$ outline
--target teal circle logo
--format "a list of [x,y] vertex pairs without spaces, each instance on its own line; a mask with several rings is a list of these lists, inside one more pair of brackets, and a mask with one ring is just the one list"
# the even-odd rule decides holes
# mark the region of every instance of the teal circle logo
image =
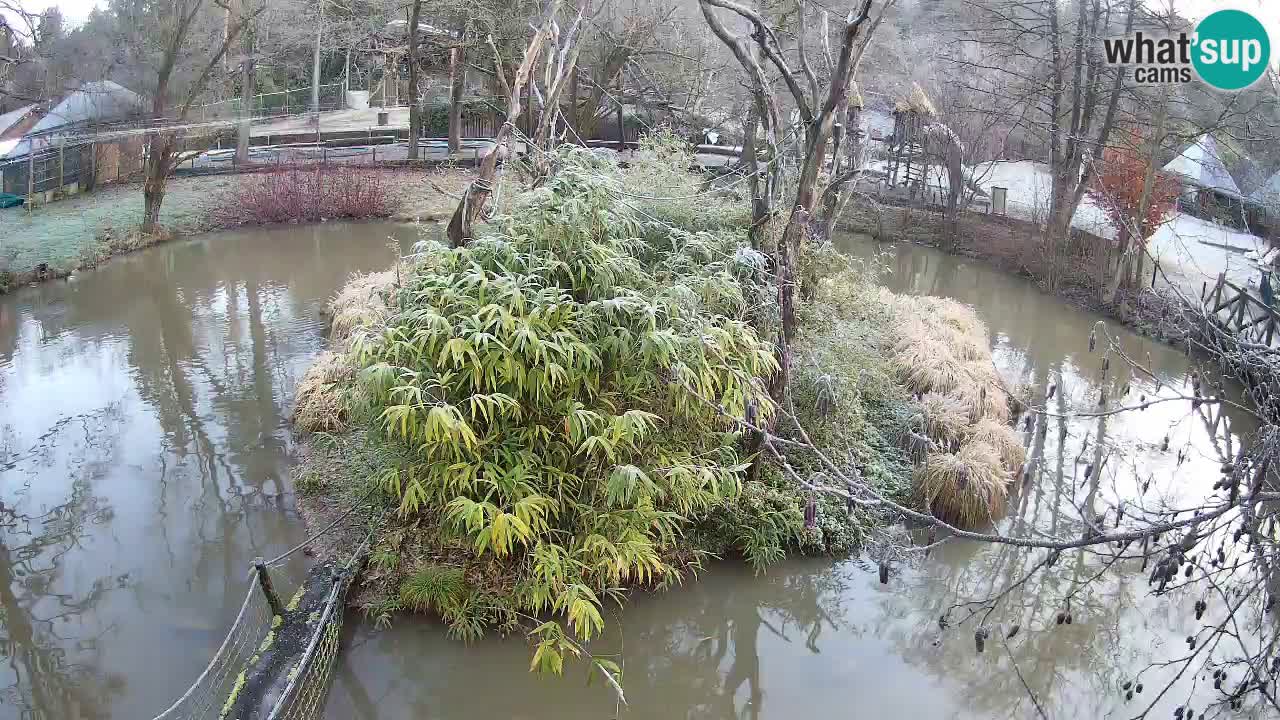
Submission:
[[1207,16],[1197,25],[1191,62],[1200,78],[1213,87],[1223,90],[1238,90],[1248,87],[1264,74],[1270,61],[1270,42],[1263,24],[1250,14],[1239,10],[1220,10]]

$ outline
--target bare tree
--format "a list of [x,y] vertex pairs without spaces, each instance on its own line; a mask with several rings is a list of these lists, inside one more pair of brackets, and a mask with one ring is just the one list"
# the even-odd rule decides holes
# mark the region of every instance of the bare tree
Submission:
[[[779,155],[780,106],[770,78],[752,48],[756,49],[777,72],[795,105],[804,128],[804,150],[800,164],[789,216],[778,243],[775,262],[782,322],[778,338],[779,370],[771,382],[771,393],[775,399],[781,399],[790,377],[790,345],[795,333],[795,270],[804,235],[809,231],[810,219],[819,195],[817,184],[820,172],[825,166],[828,145],[837,119],[846,109],[861,31],[870,24],[872,0],[864,0],[859,10],[847,16],[838,34],[839,44],[825,86],[821,88],[804,52],[800,54],[803,73],[794,71],[785,57],[777,34],[759,13],[730,0],[700,0],[700,6],[711,30],[732,52],[748,76],[756,104],[756,112],[765,133],[767,185],[780,186],[780,163],[774,161]],[[727,11],[746,21],[751,30],[747,36],[731,32],[720,16],[720,10]],[[764,217],[772,217],[773,210],[769,205],[770,192],[761,194],[762,206],[756,211]]]
[[240,38],[241,32],[263,8],[232,12],[226,0],[178,0],[157,5],[129,4],[117,10],[132,66],[150,98],[150,116],[159,128],[152,136],[145,164],[143,233],[154,233],[160,231],[159,218],[169,175],[183,159],[178,145],[176,131],[163,129],[167,123],[184,121],[217,74],[223,72],[223,59]]
[[[1062,17],[1063,5],[1055,0],[965,0],[966,14],[973,17],[962,30],[962,50],[948,60],[959,68],[956,77],[1000,77],[1004,82],[968,87],[974,92],[994,92],[1029,108],[1020,121],[1025,128],[1045,141],[1052,180],[1045,240],[1052,261],[1049,282],[1055,288],[1061,281],[1066,241],[1073,217],[1091,181],[1096,162],[1100,160],[1116,122],[1124,75],[1121,68],[1108,68],[1101,58],[1099,37],[1115,30],[1110,23],[1121,7],[1111,0],[1082,0],[1074,4],[1075,21]],[[1131,32],[1138,9],[1136,0],[1124,0],[1124,33]]]
[[[823,238],[829,238],[834,229],[836,221],[849,198],[848,187],[861,173],[868,155],[861,128],[862,120],[863,99],[857,84],[857,72],[862,60],[876,32],[890,10],[897,4],[897,0],[887,0],[876,9],[868,30],[857,44],[849,77],[850,88],[845,97],[842,124],[835,126],[832,157],[831,179],[823,193],[821,222]],[[830,44],[829,11],[822,9],[820,26],[823,64],[828,77],[836,71]],[[797,31],[799,38],[804,38],[807,14],[802,6],[800,26]],[[806,59],[802,43],[800,49],[802,59]]]
[[419,30],[423,0],[413,0],[408,23],[408,53],[410,98],[409,121],[410,119],[408,158],[415,161],[419,156],[419,139],[422,134],[421,100],[419,96],[419,76],[421,69],[421,61]]
[[560,0],[551,0],[541,18],[537,29],[525,48],[523,59],[512,78],[508,80],[502,65],[501,58],[491,36],[487,38],[495,58],[495,69],[497,80],[508,100],[505,119],[493,141],[493,149],[483,159],[475,179],[469,184],[452,216],[446,233],[454,246],[462,246],[471,240],[475,220],[482,216],[493,189],[498,160],[515,129],[515,122],[522,112],[521,94],[529,80],[539,57],[550,35]]
[[253,0],[239,0],[236,6],[237,17],[249,17],[243,22],[240,65],[240,111],[241,119],[237,131],[236,159],[238,163],[248,163],[250,159],[249,151],[251,136],[251,128],[256,102],[256,33],[253,4]]
[[20,103],[30,103],[44,99],[44,93],[29,82],[21,82],[18,69],[32,66],[42,61],[41,49],[48,47],[48,39],[44,35],[50,28],[41,14],[30,12],[12,0],[0,0],[0,113],[6,109],[6,101],[11,99]]
[[461,27],[456,30],[453,45],[449,51],[449,79],[448,147],[451,154],[460,153],[461,147],[462,106],[467,74],[466,44],[470,31],[470,19],[463,19]]
[[553,23],[540,84],[535,76],[530,83],[539,100],[542,110],[532,141],[537,149],[535,160],[535,173],[544,178],[552,172],[549,162],[550,152],[558,142],[556,127],[562,120],[560,99],[571,78],[576,76],[581,34],[584,17],[590,10],[590,0],[586,0],[579,7],[569,26],[563,31]]
[[581,62],[582,72],[577,82],[586,85],[586,92],[570,92],[573,98],[570,122],[582,139],[595,136],[602,119],[625,102],[617,87],[625,84],[624,72],[632,62],[647,54],[660,51],[662,34],[670,29],[676,10],[674,5],[633,0],[629,7],[621,8],[615,3],[600,4],[600,11],[591,17],[590,37],[584,40],[584,56]]

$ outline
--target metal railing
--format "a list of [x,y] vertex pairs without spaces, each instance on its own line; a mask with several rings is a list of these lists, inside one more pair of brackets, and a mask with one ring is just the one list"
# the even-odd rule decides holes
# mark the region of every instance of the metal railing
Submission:
[[[312,111],[312,88],[308,86],[302,88],[255,95],[253,99],[252,118],[276,117],[303,114]],[[229,99],[192,108],[188,115],[191,120],[205,121],[223,119],[237,119],[241,117],[242,98]],[[332,83],[319,86],[320,111],[329,111],[344,108],[343,88],[342,83]]]

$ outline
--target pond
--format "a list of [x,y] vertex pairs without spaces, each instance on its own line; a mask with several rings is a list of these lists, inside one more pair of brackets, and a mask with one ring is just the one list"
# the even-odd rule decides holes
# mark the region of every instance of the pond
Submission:
[[[330,225],[221,234],[138,252],[70,282],[29,289],[0,300],[0,630],[0,718],[149,718],[182,692],[203,667],[234,614],[248,560],[278,553],[303,536],[287,480],[292,442],[287,419],[293,385],[324,344],[320,308],[350,272],[389,265],[388,236],[410,243],[417,232],[403,225]],[[937,618],[954,604],[1001,590],[1027,572],[1040,554],[952,541],[880,585],[874,565],[859,559],[788,561],[757,577],[739,563],[714,564],[697,581],[661,595],[635,595],[592,649],[621,655],[628,705],[620,714],[634,718],[951,717],[1035,717],[1025,682],[1051,717],[1134,716],[1159,686],[1159,671],[1150,675],[1148,695],[1125,703],[1118,685],[1135,671],[1179,648],[1195,620],[1182,606],[1147,597],[1146,573],[1128,565],[1064,605],[1058,601],[1070,580],[1099,572],[1100,557],[1074,556],[1012,591],[988,624],[1022,628],[1016,637],[975,653],[972,624],[941,632]],[[327,718],[602,718],[619,714],[613,692],[574,666],[559,680],[532,675],[521,639],[489,637],[468,646],[451,640],[428,618],[402,618],[383,631],[352,615],[326,708]],[[1029,526],[1062,532],[1082,502],[1108,503],[1146,491],[1171,498],[1203,495],[1249,426],[1247,418],[1211,415],[1186,403],[1164,403],[1136,413],[1089,419],[1051,417],[1046,433],[1031,433],[1040,461],[1013,499],[1001,529]],[[1102,386],[1100,353],[1089,353],[1089,333],[1100,319],[1054,300],[1023,280],[930,249],[842,238],[849,255],[885,264],[884,282],[899,291],[949,296],[974,305],[990,327],[995,359],[1008,381],[1030,386],[1060,414],[1096,408]],[[1190,364],[1180,352],[1103,322],[1129,355],[1151,368],[1165,390],[1187,384]],[[1156,382],[1129,377],[1121,363],[1111,363],[1108,396],[1157,394]],[[1194,691],[1181,687],[1158,704],[1158,717]],[[1068,608],[1073,624],[1056,625],[1055,615]]]
[[161,246],[114,260],[101,269],[0,297],[0,718],[152,718],[202,671],[238,609],[248,560],[281,552],[304,537],[288,482],[292,439],[287,416],[295,383],[324,345],[321,307],[352,271],[386,267],[392,260],[388,234],[408,242],[417,237],[413,228],[379,225],[325,225],[227,233]]

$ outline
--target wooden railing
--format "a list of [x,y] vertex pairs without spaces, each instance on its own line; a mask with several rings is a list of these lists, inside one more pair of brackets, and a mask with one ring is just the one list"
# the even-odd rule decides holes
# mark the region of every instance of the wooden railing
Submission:
[[1226,280],[1225,273],[1221,273],[1211,291],[1207,286],[1202,287],[1201,302],[1210,315],[1240,339],[1269,346],[1273,344],[1280,321],[1280,314],[1273,307],[1251,293],[1246,289]]

